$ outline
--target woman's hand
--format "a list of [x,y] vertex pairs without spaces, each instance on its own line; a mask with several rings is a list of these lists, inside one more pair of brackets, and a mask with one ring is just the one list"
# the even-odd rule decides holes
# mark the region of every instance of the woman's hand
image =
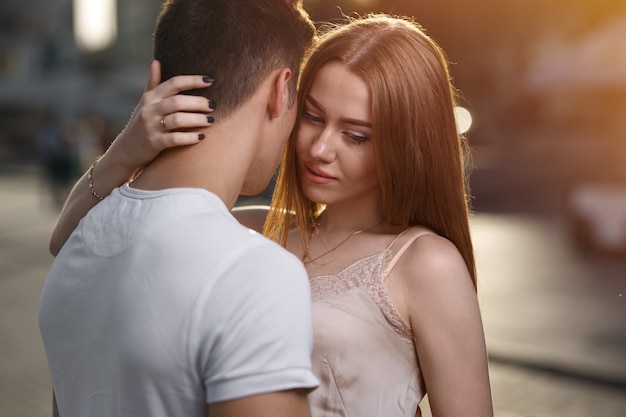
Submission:
[[151,65],[150,76],[146,89],[128,124],[115,140],[107,152],[108,156],[130,172],[134,172],[149,163],[163,150],[171,147],[195,144],[205,138],[201,131],[210,126],[214,120],[210,114],[216,107],[215,103],[201,96],[181,95],[180,92],[195,89],[208,87],[212,84],[213,80],[206,76],[177,76],[159,84],[161,72],[159,61],[153,61]]
[[216,105],[204,97],[178,94],[183,91],[209,87],[213,81],[204,76],[198,75],[178,76],[159,84],[161,76],[159,61],[152,61],[149,79],[143,95],[127,125],[98,162],[84,174],[74,186],[67,199],[53,231],[49,246],[50,252],[56,256],[79,222],[91,208],[99,202],[101,197],[109,195],[113,189],[128,181],[136,172],[157,157],[160,152],[167,148],[197,143],[204,138],[201,132],[213,123],[213,119],[210,115]]

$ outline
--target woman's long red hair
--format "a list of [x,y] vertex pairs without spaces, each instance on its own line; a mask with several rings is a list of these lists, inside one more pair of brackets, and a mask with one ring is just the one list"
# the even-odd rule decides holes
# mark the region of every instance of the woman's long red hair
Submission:
[[[466,164],[468,152],[465,138],[457,133],[454,112],[456,93],[451,81],[446,58],[441,48],[412,20],[384,15],[372,15],[351,20],[347,25],[332,29],[318,40],[306,62],[301,79],[297,109],[303,109],[305,98],[319,69],[329,61],[337,61],[362,78],[371,90],[373,138],[377,170],[382,193],[381,205],[385,223],[406,227],[418,225],[425,226],[454,243],[460,252],[476,287],[475,263],[469,227],[469,199]],[[312,229],[316,218],[324,207],[309,200],[302,192],[297,174],[295,144],[300,114],[284,154],[264,233],[269,237],[285,245],[289,226],[295,221],[304,239]]]

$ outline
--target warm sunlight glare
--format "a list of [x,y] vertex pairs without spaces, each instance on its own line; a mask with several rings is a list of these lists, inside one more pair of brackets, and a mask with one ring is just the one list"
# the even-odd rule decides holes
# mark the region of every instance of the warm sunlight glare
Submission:
[[357,5],[359,6],[368,7],[376,5],[379,1],[377,0],[354,0],[353,2]]
[[116,0],[73,0],[74,13],[73,16],[73,21],[75,37],[79,47],[84,51],[93,52],[105,49],[113,44],[117,35],[117,15]]
[[456,121],[457,130],[458,134],[465,134],[470,128],[472,124],[472,117],[470,112],[466,108],[458,106],[454,108],[454,113]]
[[[338,8],[369,7],[375,6],[379,4],[381,0],[348,0],[347,5],[344,1],[342,5],[337,5]],[[307,4],[314,4],[321,3],[327,0],[305,0],[305,9]],[[345,11],[349,9],[345,9]]]

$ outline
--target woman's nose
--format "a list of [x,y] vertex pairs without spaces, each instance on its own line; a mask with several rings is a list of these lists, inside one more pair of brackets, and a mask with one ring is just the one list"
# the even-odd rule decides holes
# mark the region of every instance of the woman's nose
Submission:
[[327,126],[324,129],[320,131],[316,138],[312,141],[310,152],[312,156],[320,160],[327,162],[331,161],[334,157],[335,151],[334,152],[333,136],[333,132]]

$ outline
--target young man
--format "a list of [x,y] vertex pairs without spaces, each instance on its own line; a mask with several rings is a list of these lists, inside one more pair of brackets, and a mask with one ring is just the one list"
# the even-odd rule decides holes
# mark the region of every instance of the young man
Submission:
[[[206,73],[217,80],[210,90],[211,99],[219,104],[212,127],[203,131],[206,140],[193,147],[166,150],[131,183],[119,188],[87,214],[56,258],[43,289],[39,309],[39,321],[54,390],[55,406],[61,416],[257,416],[309,416],[306,393],[318,384],[309,367],[312,342],[308,279],[301,262],[277,245],[241,226],[229,213],[238,195],[261,193],[273,174],[295,119],[296,82],[303,53],[315,31],[299,2],[286,0],[168,0],[163,7],[155,30],[154,55],[162,66],[152,65],[151,80],[164,80],[180,74]],[[95,199],[99,197],[93,168],[85,178]],[[176,124],[164,109],[157,122],[165,129]]]

